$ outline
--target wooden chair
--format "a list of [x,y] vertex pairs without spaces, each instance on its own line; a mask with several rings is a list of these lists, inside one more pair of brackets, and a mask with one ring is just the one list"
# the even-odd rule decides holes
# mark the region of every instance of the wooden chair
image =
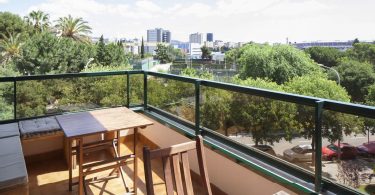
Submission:
[[[194,195],[190,171],[188,156],[188,151],[192,150],[196,150],[198,159],[199,168],[203,186],[206,194],[208,195],[212,195],[210,184],[205,161],[205,156],[204,152],[203,139],[201,136],[197,136],[195,141],[174,145],[168,148],[158,149],[150,151],[148,147],[143,147],[144,165],[147,195],[154,195],[153,182],[152,176],[151,159],[162,158],[164,173],[164,178],[166,185],[166,190],[168,195],[174,195],[174,182],[175,180],[176,191],[178,195],[184,195],[182,194]],[[181,174],[181,167],[182,171],[183,174]]]

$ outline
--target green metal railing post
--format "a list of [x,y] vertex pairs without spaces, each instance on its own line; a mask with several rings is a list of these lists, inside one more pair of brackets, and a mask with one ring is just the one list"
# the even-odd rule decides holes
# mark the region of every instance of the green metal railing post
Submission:
[[196,80],[195,83],[195,134],[197,135],[201,135],[200,124],[200,86],[201,82],[200,80]]
[[147,98],[147,71],[144,71],[144,110],[147,110],[148,99]]
[[16,82],[17,83],[16,79],[14,79],[13,84],[13,88],[14,92],[13,95],[14,106],[13,104],[14,108],[14,120],[18,119],[17,118],[17,98],[16,100],[17,95],[16,90],[17,92],[17,86]]
[[318,101],[316,102],[315,111],[315,132],[314,134],[315,138],[314,143],[315,141],[315,192],[320,193],[322,189],[322,123],[323,109],[324,101]]
[[127,106],[129,109],[130,105],[130,75],[128,71],[127,73]]

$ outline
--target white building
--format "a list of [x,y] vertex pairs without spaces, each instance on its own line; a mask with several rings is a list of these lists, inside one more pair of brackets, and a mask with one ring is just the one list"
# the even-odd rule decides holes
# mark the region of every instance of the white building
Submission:
[[201,49],[202,45],[198,43],[190,43],[189,46],[189,55],[191,59],[201,59],[202,55],[202,53]]
[[190,34],[189,37],[189,42],[192,43],[204,44],[204,43],[206,40],[206,34],[197,32],[197,33]]
[[225,54],[220,52],[213,52],[211,53],[212,57],[212,60],[215,61],[220,62],[224,62],[225,58]]

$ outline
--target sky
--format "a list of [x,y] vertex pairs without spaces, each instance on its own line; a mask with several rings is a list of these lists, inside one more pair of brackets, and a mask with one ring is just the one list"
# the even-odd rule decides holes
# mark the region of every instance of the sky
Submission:
[[256,41],[254,42],[285,43],[287,36],[290,42],[341,40],[352,40],[356,37],[360,40],[375,40],[375,0],[369,0],[132,0],[6,0],[0,0],[0,11],[9,11],[24,16],[33,10],[41,10],[49,14],[52,21],[69,14],[75,17],[81,17],[88,22],[93,29],[92,36],[98,36],[103,35],[108,38],[146,38],[146,30],[159,27],[171,31],[173,40],[188,41],[189,34],[197,32],[213,32],[215,40],[241,42]]

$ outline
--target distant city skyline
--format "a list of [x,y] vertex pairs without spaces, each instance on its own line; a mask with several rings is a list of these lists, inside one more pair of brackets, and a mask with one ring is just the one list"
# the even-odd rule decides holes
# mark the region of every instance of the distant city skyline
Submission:
[[168,0],[161,1],[141,0],[136,1],[124,0],[34,0],[27,1],[16,0],[0,0],[0,11],[9,11],[24,16],[33,10],[41,10],[51,15],[51,22],[60,17],[70,14],[75,17],[81,17],[88,22],[93,29],[93,38],[102,35],[109,38],[136,38],[147,37],[147,29],[160,28],[171,30],[173,40],[188,41],[189,35],[195,32],[210,32],[215,35],[214,40],[219,40],[235,42],[244,42],[253,41],[257,42],[284,43],[288,37],[290,42],[297,42],[323,40],[352,40],[356,37],[360,40],[375,40],[375,13],[373,9],[375,1],[369,0],[360,0],[356,1],[344,0],[267,0],[258,1],[238,0],[231,1],[227,0],[203,0],[199,1],[195,0],[184,2]]

